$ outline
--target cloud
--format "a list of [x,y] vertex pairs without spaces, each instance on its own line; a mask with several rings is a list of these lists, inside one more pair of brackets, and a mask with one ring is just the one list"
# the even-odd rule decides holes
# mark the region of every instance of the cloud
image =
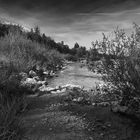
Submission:
[[140,1],[138,0],[0,0],[0,17],[6,19],[10,20],[28,27],[32,27],[36,25],[40,26],[42,32],[45,32],[48,36],[52,36],[55,40],[59,41],[63,40],[71,46],[73,46],[74,42],[78,42],[82,45],[91,46],[91,42],[96,39],[100,39],[102,31],[107,33],[110,32],[118,26],[127,30],[131,28],[132,22],[140,23]]

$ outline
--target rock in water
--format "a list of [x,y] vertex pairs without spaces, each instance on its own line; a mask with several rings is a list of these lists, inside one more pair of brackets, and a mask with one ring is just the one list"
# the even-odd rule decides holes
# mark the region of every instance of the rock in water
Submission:
[[32,85],[37,83],[37,81],[33,78],[26,78],[26,80],[25,81],[21,81],[22,85]]
[[29,76],[32,78],[36,76],[37,76],[36,72],[32,70],[29,71]]

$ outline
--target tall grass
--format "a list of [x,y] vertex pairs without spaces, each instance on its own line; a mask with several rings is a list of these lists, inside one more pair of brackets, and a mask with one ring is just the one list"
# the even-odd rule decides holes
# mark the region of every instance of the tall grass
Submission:
[[20,86],[21,77],[19,75],[20,72],[29,72],[34,66],[38,65],[41,67],[45,67],[46,69],[55,71],[57,67],[61,66],[62,64],[62,59],[60,55],[57,51],[48,49],[47,46],[38,43],[34,41],[34,42],[28,39],[27,40],[26,34],[16,31],[10,31],[8,34],[3,37],[0,38],[0,76],[1,74],[0,81],[0,139],[3,140],[20,140],[22,137],[23,132],[21,128],[21,122],[19,118],[20,114],[24,109],[26,104],[26,100],[25,99],[27,93],[28,95],[28,90]]
[[2,57],[4,62],[5,61],[8,62],[8,63],[13,65],[16,71],[27,71],[31,69],[34,65],[39,64],[42,66],[54,65],[59,64],[57,65],[61,64],[61,58],[60,54],[56,51],[47,49],[47,47],[42,44],[36,43],[38,42],[33,42],[30,40],[26,38],[27,37],[23,35],[18,32],[14,33],[14,34],[10,32],[10,33],[3,38],[0,39],[0,57]]

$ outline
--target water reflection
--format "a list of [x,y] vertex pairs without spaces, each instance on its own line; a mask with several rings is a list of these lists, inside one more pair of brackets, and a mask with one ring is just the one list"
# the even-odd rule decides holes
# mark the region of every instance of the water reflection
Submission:
[[67,66],[67,68],[63,71],[59,72],[58,77],[56,77],[52,78],[49,82],[49,86],[53,87],[60,86],[64,85],[69,84],[79,85],[85,88],[86,89],[90,89],[95,87],[96,83],[100,83],[101,81],[101,76],[91,72],[85,67],[83,67],[81,68],[79,63],[72,63]]

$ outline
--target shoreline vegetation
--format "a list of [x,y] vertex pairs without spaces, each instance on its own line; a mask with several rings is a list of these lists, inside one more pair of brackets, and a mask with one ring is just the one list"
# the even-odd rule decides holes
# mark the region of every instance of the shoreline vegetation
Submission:
[[[64,140],[69,139],[86,140],[102,140],[100,139],[109,140],[138,140],[140,137],[138,124],[140,116],[139,113],[140,109],[139,84],[140,84],[139,65],[139,38],[140,28],[135,24],[135,32],[131,37],[127,37],[124,31],[118,29],[116,30],[114,39],[110,40],[103,34],[103,41],[93,43],[93,48],[87,51],[85,48],[76,43],[73,49],[71,49],[61,41],[61,43],[57,43],[49,37],[44,34],[41,34],[39,28],[37,27],[29,32],[23,31],[22,27],[15,25],[0,24],[0,73],[1,77],[0,82],[0,139],[5,140],[42,139],[41,137],[45,137],[44,139],[56,139]],[[48,80],[53,77],[57,76],[57,71],[65,70],[71,61],[80,61],[82,67],[87,66],[89,70],[98,73],[103,76],[104,84],[97,85],[96,88],[88,91],[78,85],[65,85],[52,88],[48,86]],[[69,136],[68,132],[72,132]]]
[[64,58],[71,60],[71,59],[67,58],[73,56],[75,61],[80,54],[85,55],[86,51],[85,47],[80,47],[77,42],[73,49],[69,49],[69,47],[62,42],[61,43],[57,43],[52,39],[44,34],[41,34],[39,27],[36,27],[30,31],[25,31],[22,27],[17,25],[0,23],[0,76],[1,74],[0,83],[0,139],[5,140],[9,139],[12,140],[19,140],[23,138],[24,134],[24,130],[22,129],[22,125],[20,119],[20,114],[22,114],[27,107],[26,98],[27,95],[34,94],[38,87],[43,84],[47,86],[47,79],[55,75],[56,71],[62,69],[64,64]]

